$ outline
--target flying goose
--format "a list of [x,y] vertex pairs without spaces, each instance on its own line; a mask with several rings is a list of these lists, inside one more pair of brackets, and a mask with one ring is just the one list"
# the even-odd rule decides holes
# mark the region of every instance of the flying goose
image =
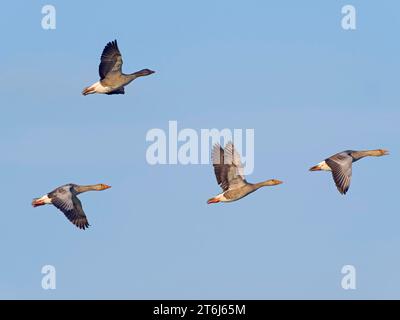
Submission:
[[121,69],[123,62],[122,57],[117,44],[117,40],[107,43],[101,55],[101,62],[99,66],[99,72],[100,80],[89,87],[86,87],[82,92],[83,95],[98,93],[104,93],[109,95],[116,94],[124,94],[124,87],[137,78],[143,76],[153,75],[154,71],[148,69],[144,69],[131,74],[124,74]]
[[223,192],[212,198],[207,201],[208,204],[222,202],[230,202],[238,200],[242,198],[264,186],[271,186],[280,184],[284,182],[275,179],[271,179],[260,183],[253,184],[246,181],[243,173],[243,168],[239,155],[235,149],[233,144],[231,142],[226,145],[224,150],[219,144],[214,144],[212,152],[212,161],[217,182],[222,188]]
[[77,196],[81,193],[89,191],[100,191],[111,188],[109,185],[101,184],[82,186],[74,184],[67,184],[56,189],[40,198],[33,199],[32,206],[36,207],[48,204],[53,204],[57,208],[62,211],[67,218],[75,225],[80,229],[84,229],[89,227],[89,223],[83,210],[81,202]]
[[381,156],[388,155],[389,151],[381,149],[375,150],[357,151],[351,150],[347,150],[336,154],[330,157],[309,169],[311,171],[331,171],[335,183],[338,190],[341,194],[346,194],[350,186],[351,179],[352,173],[352,163],[361,159],[368,156],[380,157]]

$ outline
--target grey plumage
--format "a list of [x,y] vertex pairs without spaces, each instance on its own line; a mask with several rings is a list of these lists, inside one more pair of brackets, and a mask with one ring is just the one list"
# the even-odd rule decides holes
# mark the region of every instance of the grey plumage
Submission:
[[352,162],[354,161],[351,155],[351,151],[346,151],[337,154],[326,159],[325,161],[332,170],[332,174],[333,178],[338,190],[342,194],[346,194],[350,186],[351,179],[352,173]]
[[378,157],[390,154],[387,150],[381,149],[377,149],[375,150],[358,151],[352,150],[346,150],[336,154],[328,158],[323,162],[317,165],[310,168],[310,171],[317,171],[321,170],[326,171],[331,171],[332,173],[333,179],[338,190],[343,195],[347,193],[350,187],[351,180],[352,176],[352,164],[357,161],[365,157],[370,156]]
[[122,57],[117,44],[117,40],[107,43],[101,55],[101,61],[99,67],[99,72],[100,80],[104,79],[112,72],[121,74],[121,70],[123,62]]
[[118,47],[117,40],[115,40],[108,43],[104,48],[101,55],[99,67],[98,69],[99,73],[100,81],[90,86],[83,89],[82,94],[85,95],[97,93],[104,93],[108,95],[121,94],[125,94],[124,87],[127,85],[138,77],[147,76],[155,72],[149,69],[145,69],[129,74],[123,74],[122,69],[123,61],[122,56]]
[[52,191],[41,198],[35,198],[32,203],[33,207],[42,206],[48,204],[52,204],[62,212],[68,219],[70,221],[80,229],[84,229],[89,227],[89,223],[82,207],[82,203],[77,196],[82,193],[89,191],[101,191],[112,187],[104,184],[87,185],[83,186],[70,183],[57,188]]
[[75,190],[76,185],[72,184],[67,184],[56,189],[48,194],[48,197],[52,200],[52,204],[61,211],[62,211],[67,218],[75,225],[80,229],[84,229],[90,227],[86,216],[83,210],[81,201],[77,197],[78,192]]
[[283,183],[280,180],[272,179],[254,184],[246,182],[243,170],[243,166],[241,162],[239,153],[235,149],[233,143],[229,142],[224,149],[218,144],[214,144],[212,151],[212,161],[217,182],[223,190],[223,193],[214,197],[209,199],[206,203],[229,202],[239,200],[262,187],[275,185]]
[[240,158],[240,156],[235,149],[232,143],[228,143],[225,147],[225,151],[218,143],[214,145],[212,153],[212,161],[217,182],[225,192],[229,188],[233,189],[238,188],[245,185],[247,182],[245,179],[243,172],[243,167]]

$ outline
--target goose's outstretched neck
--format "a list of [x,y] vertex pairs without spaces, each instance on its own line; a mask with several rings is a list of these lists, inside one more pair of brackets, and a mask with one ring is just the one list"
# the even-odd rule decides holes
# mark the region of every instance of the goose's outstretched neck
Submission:
[[388,155],[389,153],[389,151],[382,149],[378,149],[374,150],[356,151],[351,152],[351,155],[355,161],[368,156],[380,157],[381,156]]
[[253,184],[252,186],[253,186],[255,190],[260,188],[263,187],[268,186],[272,186],[277,185],[283,183],[282,181],[275,179],[270,179],[268,180]]
[[74,186],[74,189],[78,194],[89,191],[100,191],[111,188],[110,186],[103,184],[94,184],[96,185]]

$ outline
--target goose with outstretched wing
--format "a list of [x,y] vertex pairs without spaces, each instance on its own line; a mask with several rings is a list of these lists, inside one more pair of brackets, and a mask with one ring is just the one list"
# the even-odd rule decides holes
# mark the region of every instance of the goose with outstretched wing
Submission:
[[384,156],[389,154],[389,151],[382,149],[378,149],[374,150],[358,151],[351,150],[347,150],[336,154],[328,158],[314,166],[309,169],[311,171],[331,171],[332,173],[333,179],[339,192],[344,195],[348,192],[350,186],[352,174],[352,164],[357,161],[365,157],[371,156],[376,157]]
[[207,201],[208,204],[222,202],[230,202],[238,200],[246,196],[262,187],[278,185],[284,182],[276,179],[272,179],[253,184],[246,181],[243,171],[243,166],[241,162],[240,156],[231,142],[226,145],[224,150],[219,144],[214,144],[212,152],[212,159],[215,175],[218,183],[222,189],[223,192],[212,198]]
[[85,88],[82,92],[83,95],[87,95],[97,93],[112,95],[115,94],[125,94],[124,87],[137,78],[150,75],[155,72],[149,69],[145,69],[129,74],[124,74],[122,71],[122,66],[123,62],[121,54],[118,47],[117,40],[107,43],[102,53],[99,68],[99,72],[100,80],[92,85]]
[[42,206],[47,204],[51,204],[63,212],[68,219],[70,221],[80,229],[84,229],[90,227],[86,216],[83,210],[81,201],[78,199],[77,195],[89,191],[100,191],[105,190],[111,188],[110,186],[103,184],[99,184],[83,186],[77,185],[72,183],[61,186],[39,198],[33,199],[32,206],[35,207]]

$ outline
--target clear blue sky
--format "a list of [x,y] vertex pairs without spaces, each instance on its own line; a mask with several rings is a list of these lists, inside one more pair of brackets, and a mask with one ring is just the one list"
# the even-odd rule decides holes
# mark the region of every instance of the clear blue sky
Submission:
[[[400,298],[400,220],[398,194],[399,171],[392,168],[399,163],[399,101],[400,43],[398,39],[400,4],[396,1],[119,1],[90,1],[79,3],[55,1],[8,1],[2,4],[0,24],[1,46],[0,189],[2,195],[0,233],[1,258],[0,277],[0,298],[27,298],[50,299],[70,298],[255,299],[282,298]],[[276,178],[286,181],[282,186],[262,189],[236,203],[208,206],[205,200],[220,192],[210,165],[179,165],[149,166],[145,160],[147,130],[154,128],[167,129],[169,120],[177,120],[179,128],[255,128],[255,169],[248,181]],[[115,96],[95,95],[84,97],[80,94],[82,88],[96,81],[99,58],[105,43],[117,38],[124,58],[124,70],[130,73],[145,67],[158,71],[154,75],[141,79],[127,87],[125,95]],[[114,186],[110,190],[80,196],[92,227],[85,231],[78,230],[56,209],[50,206],[32,209],[31,199],[67,182],[82,184],[103,182]],[[372,149],[381,147],[392,151],[389,157],[363,159],[354,165],[352,186],[346,197],[338,194],[329,173],[310,173],[308,168],[336,152],[348,149]],[[357,31],[344,31],[341,27],[341,7],[349,2],[357,8]],[[57,8],[57,30],[46,31],[41,28],[41,7],[49,2]],[[345,291],[340,287],[342,265],[353,264],[357,271],[357,290]],[[57,272],[57,290],[41,289],[41,267],[46,264],[55,265]]]

